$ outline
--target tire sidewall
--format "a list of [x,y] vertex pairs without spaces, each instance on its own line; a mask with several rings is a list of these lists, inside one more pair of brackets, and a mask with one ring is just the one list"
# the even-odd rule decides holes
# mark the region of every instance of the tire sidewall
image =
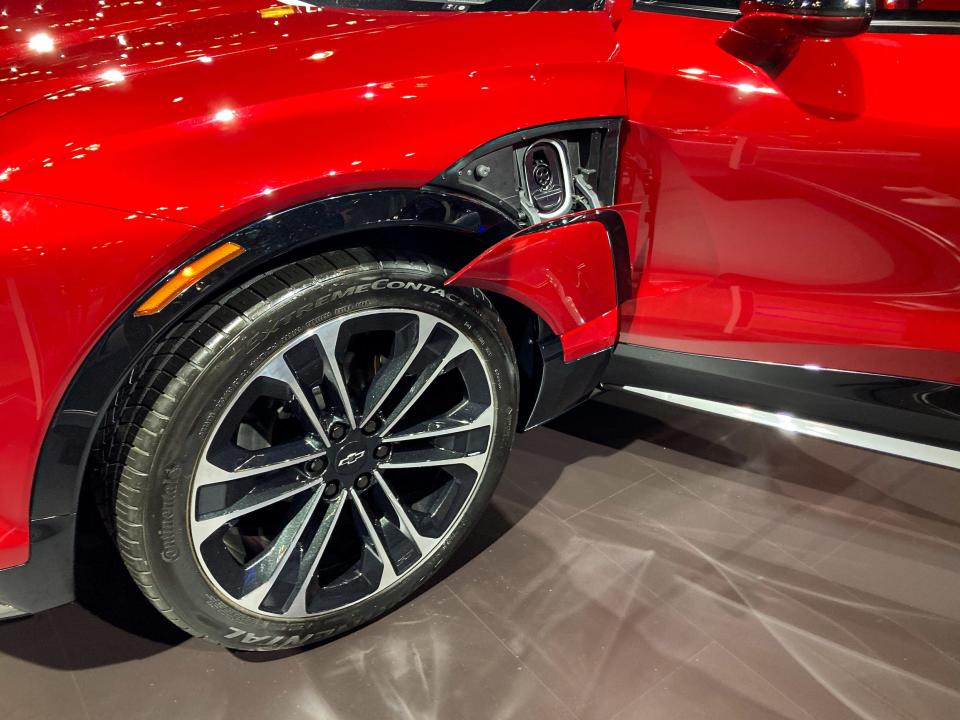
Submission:
[[[226,646],[250,650],[278,650],[329,639],[367,622],[400,603],[438,569],[477,522],[505,467],[516,424],[517,379],[512,346],[498,319],[479,292],[444,289],[442,276],[386,263],[372,268],[362,266],[314,281],[279,300],[268,301],[249,314],[248,324],[226,330],[231,337],[191,382],[161,435],[143,495],[144,554],[162,597],[179,619],[199,634]],[[400,582],[372,598],[313,618],[293,620],[255,616],[234,605],[205,579],[192,548],[189,527],[193,474],[198,460],[220,418],[244,383],[281,349],[320,324],[348,315],[377,309],[409,309],[434,315],[449,323],[473,341],[489,372],[495,412],[488,460],[474,494],[451,533],[429,558]]]

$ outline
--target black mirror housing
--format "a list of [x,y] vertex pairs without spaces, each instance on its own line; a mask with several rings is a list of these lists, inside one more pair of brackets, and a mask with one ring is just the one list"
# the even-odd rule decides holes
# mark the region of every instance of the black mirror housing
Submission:
[[874,14],[874,0],[744,0],[740,6],[742,16],[718,38],[717,44],[727,52],[747,62],[766,68],[778,65],[791,57],[804,38],[838,38],[854,36],[867,31]]

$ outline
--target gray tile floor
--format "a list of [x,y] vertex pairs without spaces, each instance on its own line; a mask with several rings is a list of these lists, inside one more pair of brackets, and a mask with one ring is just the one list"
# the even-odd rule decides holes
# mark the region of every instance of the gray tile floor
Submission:
[[960,718],[960,474],[622,396],[606,395],[579,408],[547,428],[520,437],[505,479],[482,523],[438,582],[396,612],[342,639],[273,660],[227,652],[187,638],[155,617],[121,576],[102,571],[85,582],[80,603],[0,627],[0,715],[4,720],[82,718],[218,719],[222,718],[477,719],[661,719]]

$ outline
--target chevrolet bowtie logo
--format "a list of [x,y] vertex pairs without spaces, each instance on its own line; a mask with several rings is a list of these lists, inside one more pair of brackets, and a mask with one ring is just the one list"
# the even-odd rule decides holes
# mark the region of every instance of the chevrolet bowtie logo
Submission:
[[357,452],[352,452],[346,455],[338,461],[337,466],[342,467],[353,464],[359,460],[364,456],[364,451],[355,451]]

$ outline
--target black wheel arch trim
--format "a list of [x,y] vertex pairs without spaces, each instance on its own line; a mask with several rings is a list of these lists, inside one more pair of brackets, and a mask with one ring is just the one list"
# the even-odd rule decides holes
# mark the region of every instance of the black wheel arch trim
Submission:
[[539,342],[539,351],[543,367],[535,399],[522,427],[523,431],[533,429],[553,419],[588,399],[598,388],[613,354],[611,347],[569,362],[564,362],[562,345],[557,337]]
[[0,612],[0,620],[35,613],[70,602],[74,597],[74,567],[73,563],[76,514],[32,520],[29,525],[31,548],[29,562],[0,571]]

